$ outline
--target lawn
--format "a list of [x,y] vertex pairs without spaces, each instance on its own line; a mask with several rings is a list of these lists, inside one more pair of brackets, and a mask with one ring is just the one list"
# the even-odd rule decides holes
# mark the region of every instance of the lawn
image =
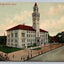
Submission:
[[4,52],[5,53],[10,53],[15,51],[22,50],[21,48],[16,48],[4,46],[0,46],[0,51]]
[[33,46],[28,46],[28,48],[32,47],[36,47],[36,45],[31,45]]
[[32,49],[35,50],[40,50],[41,48],[40,47],[38,48]]

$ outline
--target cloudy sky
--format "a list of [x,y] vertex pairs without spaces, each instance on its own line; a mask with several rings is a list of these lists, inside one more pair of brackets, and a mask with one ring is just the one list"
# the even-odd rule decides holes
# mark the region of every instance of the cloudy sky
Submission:
[[[17,4],[15,5],[0,5],[0,36],[4,34],[4,31],[6,34],[6,30],[19,24],[23,24],[30,25],[31,27],[32,23],[32,14],[33,10],[34,2],[30,3],[32,2],[27,3],[29,2],[25,3],[27,2],[23,3],[8,3],[11,4]],[[38,3],[39,10],[40,16],[40,28],[41,28],[48,31],[51,36],[53,36],[57,34],[59,32],[64,31],[64,3]]]

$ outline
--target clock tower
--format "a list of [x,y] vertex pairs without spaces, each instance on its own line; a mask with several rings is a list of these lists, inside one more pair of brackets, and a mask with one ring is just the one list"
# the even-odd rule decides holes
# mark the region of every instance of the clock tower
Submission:
[[38,11],[38,6],[36,2],[33,8],[32,18],[33,22],[33,29],[37,30],[36,31],[36,37],[35,35],[36,39],[35,37],[36,41],[36,44],[39,45],[40,39],[40,34],[39,25],[39,21],[40,15]]

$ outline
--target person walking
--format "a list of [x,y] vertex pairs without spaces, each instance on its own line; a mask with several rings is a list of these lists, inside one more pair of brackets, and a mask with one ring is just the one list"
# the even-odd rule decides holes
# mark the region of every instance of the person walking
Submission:
[[14,58],[14,53],[13,55],[13,60]]
[[21,56],[21,60],[22,62],[22,58]]
[[25,61],[25,58],[23,58],[23,61]]

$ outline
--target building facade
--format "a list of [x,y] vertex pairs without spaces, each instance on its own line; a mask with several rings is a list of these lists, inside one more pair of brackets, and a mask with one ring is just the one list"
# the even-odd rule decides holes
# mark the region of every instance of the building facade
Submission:
[[39,22],[40,14],[38,10],[38,6],[36,2],[33,8],[32,18],[33,24],[32,26],[22,25],[18,25],[7,30],[7,46],[12,47],[23,48],[27,48],[27,46],[35,45],[36,44],[38,46],[40,46],[48,43],[48,31],[46,31],[42,29],[39,28]]

